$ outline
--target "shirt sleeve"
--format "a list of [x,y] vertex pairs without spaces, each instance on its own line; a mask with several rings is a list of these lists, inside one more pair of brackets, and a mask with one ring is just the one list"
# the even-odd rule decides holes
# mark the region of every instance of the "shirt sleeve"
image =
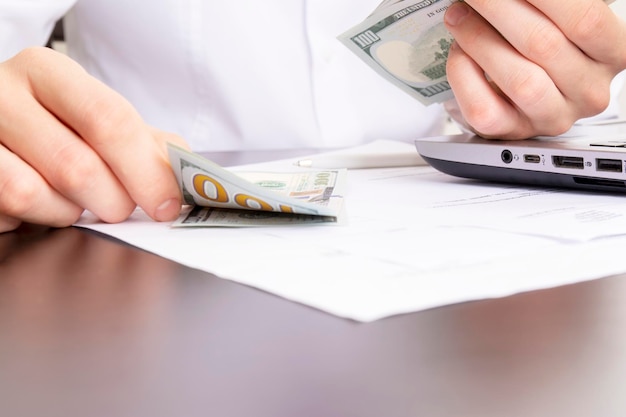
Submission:
[[13,56],[25,47],[45,45],[56,23],[74,4],[78,0],[2,0],[0,4],[0,62]]

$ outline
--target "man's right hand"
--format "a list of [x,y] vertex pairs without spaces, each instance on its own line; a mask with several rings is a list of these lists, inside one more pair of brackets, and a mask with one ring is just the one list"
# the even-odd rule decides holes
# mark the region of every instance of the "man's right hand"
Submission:
[[125,220],[138,205],[151,217],[158,221],[172,220],[178,215],[181,205],[180,191],[168,161],[165,143],[169,141],[185,146],[184,141],[177,136],[153,129],[145,123],[128,101],[96,79],[87,74],[83,68],[66,56],[47,48],[29,48],[7,61],[0,64],[0,232],[14,230],[23,222],[60,227],[72,225],[86,208],[105,222],[119,222]]

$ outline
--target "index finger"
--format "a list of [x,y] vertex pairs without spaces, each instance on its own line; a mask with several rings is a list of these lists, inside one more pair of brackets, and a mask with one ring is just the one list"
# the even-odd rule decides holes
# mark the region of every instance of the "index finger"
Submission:
[[[154,219],[162,221],[174,219],[179,212],[181,203],[180,191],[166,156],[165,151],[153,137],[150,129],[130,103],[119,94],[91,76],[81,67],[73,61],[63,66],[33,65],[28,68],[28,73],[34,93],[43,105],[52,113],[70,127],[99,154],[127,190],[132,199]],[[71,60],[65,56],[57,59]]]

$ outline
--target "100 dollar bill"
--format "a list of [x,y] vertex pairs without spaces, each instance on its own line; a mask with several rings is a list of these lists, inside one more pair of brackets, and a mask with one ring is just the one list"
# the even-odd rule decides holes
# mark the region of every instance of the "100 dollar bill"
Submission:
[[[448,7],[457,0],[384,0],[366,20],[340,35],[338,39],[367,64],[386,79],[426,105],[446,101],[454,96],[446,76],[446,67],[448,54],[453,38],[444,25],[443,17]],[[615,0],[604,0],[608,5]]]
[[386,79],[426,105],[447,100],[454,97],[446,77],[446,66],[449,49],[453,39],[443,23],[443,16],[446,10],[455,0],[445,0],[397,1],[387,0],[382,3],[377,10],[364,21],[341,35],[337,38],[367,64]]
[[232,172],[200,156],[173,145],[168,145],[169,157],[186,205],[207,207],[212,210],[191,209],[183,213],[173,226],[239,226],[304,223],[334,222],[341,211],[343,206],[343,196],[347,174],[347,170],[300,171],[291,173],[277,172]]

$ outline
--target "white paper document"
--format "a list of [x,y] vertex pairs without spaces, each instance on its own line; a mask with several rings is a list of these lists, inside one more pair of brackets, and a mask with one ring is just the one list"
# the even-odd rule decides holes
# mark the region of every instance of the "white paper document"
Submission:
[[[278,227],[176,229],[165,223],[152,222],[140,209],[126,222],[119,224],[103,224],[86,212],[77,225],[99,231],[171,260],[305,304],[339,316],[361,321],[370,321],[401,313],[411,312],[458,302],[501,296],[608,276],[626,271],[626,258],[621,251],[626,245],[626,196],[493,184],[450,177],[426,166],[349,170],[345,207],[347,222],[341,225],[282,226]],[[234,169],[293,170],[292,159]],[[406,152],[416,152],[412,144],[406,144]]]

